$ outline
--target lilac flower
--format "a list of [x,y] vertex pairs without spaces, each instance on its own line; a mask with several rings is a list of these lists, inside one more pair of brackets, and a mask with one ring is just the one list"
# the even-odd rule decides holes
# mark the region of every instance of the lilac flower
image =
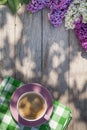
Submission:
[[65,15],[65,27],[68,29],[74,29],[75,28],[74,23],[74,21],[78,21],[78,20],[81,15],[83,19],[82,20],[83,23],[87,23],[87,0],[73,0],[73,1],[70,5],[68,9],[66,14]]
[[56,27],[60,26],[62,24],[62,20],[64,15],[64,11],[63,13],[62,11],[58,9],[59,10],[55,9],[52,9],[54,10],[51,10],[49,17],[51,23]]
[[44,0],[32,0],[28,5],[27,10],[33,13],[38,11],[44,8],[45,7],[43,1]]
[[[61,25],[64,18],[65,14],[66,13],[69,6],[72,1],[73,0],[68,0],[64,1],[66,0],[61,0],[59,4],[60,5],[53,6],[53,9],[51,6],[51,11],[49,17],[50,21],[55,27],[59,27]],[[55,7],[55,8],[54,9],[54,7]]]
[[87,23],[82,23],[82,18],[81,18],[76,22],[74,22],[75,26],[75,32],[78,38],[79,39],[84,50],[87,51]]
[[50,9],[49,19],[52,24],[56,27],[60,26],[62,23],[65,13],[66,13],[69,6],[72,1],[73,0],[32,0],[29,4],[27,8],[27,10],[33,13],[38,11],[46,7]]
[[51,0],[50,10],[55,9],[57,9],[59,5],[59,4],[58,0]]
[[44,6],[50,8],[51,4],[51,0],[43,0]]

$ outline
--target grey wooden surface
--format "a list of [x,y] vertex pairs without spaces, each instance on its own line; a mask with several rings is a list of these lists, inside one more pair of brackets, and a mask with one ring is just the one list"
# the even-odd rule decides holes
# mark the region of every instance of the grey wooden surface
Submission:
[[49,89],[52,94],[53,98],[70,107],[72,111],[72,114],[73,118],[68,128],[68,130],[87,130],[87,53],[84,52],[80,46],[80,45],[74,33],[72,30],[66,31],[64,24],[59,28],[54,28],[50,23],[48,20],[48,16],[47,15],[49,11],[50,10],[44,10],[40,12],[34,14],[30,14],[26,12],[25,7],[23,7],[19,10],[17,14],[13,16],[7,6],[0,6],[0,81],[7,75],[13,76],[14,77],[24,82],[24,83],[31,82],[37,82],[42,84]]

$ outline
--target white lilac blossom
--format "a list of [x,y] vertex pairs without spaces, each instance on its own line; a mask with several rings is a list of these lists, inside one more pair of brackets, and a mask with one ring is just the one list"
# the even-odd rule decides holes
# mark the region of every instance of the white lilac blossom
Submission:
[[68,29],[74,29],[75,27],[74,22],[77,21],[78,21],[79,17],[82,16],[82,21],[83,23],[87,23],[87,0],[73,0],[73,1],[69,7],[67,13],[65,15],[65,27]]

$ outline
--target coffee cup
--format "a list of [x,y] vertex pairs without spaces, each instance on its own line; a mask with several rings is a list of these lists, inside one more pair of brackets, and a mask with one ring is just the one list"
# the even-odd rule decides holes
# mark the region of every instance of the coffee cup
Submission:
[[17,105],[17,110],[19,114],[21,117],[22,118],[27,121],[36,121],[42,118],[46,112],[47,108],[46,100],[45,99],[41,94],[31,91],[29,92],[25,92],[27,93],[22,94],[18,100]]

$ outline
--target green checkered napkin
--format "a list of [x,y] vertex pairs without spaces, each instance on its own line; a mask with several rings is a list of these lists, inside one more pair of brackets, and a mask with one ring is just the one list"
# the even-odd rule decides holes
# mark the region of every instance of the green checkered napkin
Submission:
[[16,89],[18,87],[22,85],[23,85],[23,83],[17,80],[12,78],[13,77],[6,77],[3,81],[0,86],[0,130],[65,130],[67,127],[72,117],[71,116],[71,112],[69,108],[56,101],[54,101],[54,107],[53,112],[49,121],[49,122],[46,123],[36,128],[32,127],[32,128],[22,126],[22,125],[16,123],[12,117],[9,109],[10,100],[13,93]]
[[16,88],[22,85],[22,83],[20,81],[16,80],[14,80],[14,79],[10,77],[6,77],[3,81],[0,86],[0,130],[20,130],[20,129],[13,119],[10,112],[9,107],[11,97]]

